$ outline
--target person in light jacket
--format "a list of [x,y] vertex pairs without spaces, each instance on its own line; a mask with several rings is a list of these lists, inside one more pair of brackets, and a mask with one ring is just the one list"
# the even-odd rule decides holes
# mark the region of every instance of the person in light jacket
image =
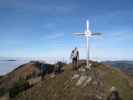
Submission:
[[76,47],[73,51],[72,49],[71,56],[73,67],[74,72],[76,69],[77,71],[79,59],[79,52],[77,48]]

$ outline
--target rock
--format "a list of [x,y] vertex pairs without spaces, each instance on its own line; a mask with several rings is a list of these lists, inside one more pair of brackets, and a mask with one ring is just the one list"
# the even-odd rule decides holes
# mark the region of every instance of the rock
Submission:
[[85,76],[81,76],[76,84],[76,86],[82,85],[82,84],[87,78],[87,76],[83,75]]
[[92,77],[88,77],[83,86],[84,87],[92,81]]
[[98,85],[98,82],[97,81],[93,81],[92,85],[93,84],[94,85]]
[[36,84],[41,81],[41,77],[35,77],[37,78],[32,78],[28,80],[29,84],[29,85],[33,85]]
[[79,71],[81,72],[85,72],[86,71],[85,68],[80,68]]
[[102,100],[104,98],[102,96],[98,95],[96,95],[97,100]]
[[90,65],[86,66],[86,70],[87,69],[91,70],[91,65],[93,64],[88,64]]
[[72,78],[72,80],[79,78],[79,74],[74,74]]
[[56,75],[55,74],[51,74],[50,77],[50,78],[54,78]]

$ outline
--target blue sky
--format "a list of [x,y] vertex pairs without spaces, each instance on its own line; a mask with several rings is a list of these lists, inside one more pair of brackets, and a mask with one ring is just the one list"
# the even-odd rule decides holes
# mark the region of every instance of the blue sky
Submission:
[[90,40],[91,54],[91,59],[102,60],[111,60],[120,59],[133,60],[133,44],[132,46],[133,40],[133,5],[132,7],[133,1],[131,0],[52,0],[0,0],[0,56],[3,57],[60,57],[64,57],[68,60],[71,51],[75,46],[79,48],[80,52],[80,57],[85,59],[85,39],[82,37],[77,37],[72,35],[72,33],[77,32],[83,32],[85,28],[85,23],[86,19],[89,19],[91,24],[91,30],[94,32],[99,32],[104,33],[100,36],[96,37]]

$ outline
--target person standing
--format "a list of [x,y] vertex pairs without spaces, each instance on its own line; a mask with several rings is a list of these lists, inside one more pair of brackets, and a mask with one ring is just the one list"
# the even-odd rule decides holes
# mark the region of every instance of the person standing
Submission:
[[110,93],[108,97],[107,96],[107,100],[122,100],[120,96],[119,97],[119,93],[115,87],[113,87],[110,89]]
[[79,52],[77,48],[76,47],[73,51],[72,49],[71,56],[73,66],[73,70],[77,70],[78,66],[79,58]]
[[44,80],[44,78],[48,71],[48,64],[43,64],[42,62],[41,67],[41,79]]

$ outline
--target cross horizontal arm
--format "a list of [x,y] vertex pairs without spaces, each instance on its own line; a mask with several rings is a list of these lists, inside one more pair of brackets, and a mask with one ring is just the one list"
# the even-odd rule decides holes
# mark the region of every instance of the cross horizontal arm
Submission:
[[103,33],[92,33],[92,35],[101,35]]
[[72,33],[75,35],[86,35],[83,33]]

